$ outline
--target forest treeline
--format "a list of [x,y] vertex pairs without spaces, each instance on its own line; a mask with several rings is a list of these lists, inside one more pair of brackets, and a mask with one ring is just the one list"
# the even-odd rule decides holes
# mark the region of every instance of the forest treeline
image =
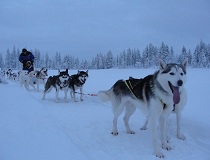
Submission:
[[[35,58],[34,65],[35,68],[47,67],[49,69],[99,69],[122,68],[150,68],[158,66],[158,59],[160,58],[164,60],[168,63],[172,62],[181,63],[186,56],[188,59],[188,64],[193,68],[210,68],[210,44],[206,44],[201,40],[198,44],[193,51],[184,47],[184,46],[180,49],[181,53],[174,53],[173,47],[170,47],[162,41],[161,46],[157,47],[152,44],[148,44],[142,52],[136,48],[129,48],[119,53],[113,54],[111,50],[107,51],[107,53],[99,53],[94,56],[91,60],[81,60],[77,57],[70,55],[71,54],[65,55],[60,54],[62,53],[57,52],[53,54],[51,53],[40,53],[39,49],[29,50],[34,54]],[[0,68],[4,69],[8,68],[15,69],[21,69],[22,65],[18,60],[21,50],[15,46],[11,49],[7,49],[6,53],[0,53]]]

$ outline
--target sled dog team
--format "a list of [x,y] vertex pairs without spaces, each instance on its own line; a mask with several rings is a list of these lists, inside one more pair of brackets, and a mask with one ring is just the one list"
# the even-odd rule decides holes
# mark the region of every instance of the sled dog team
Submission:
[[[119,134],[117,126],[118,118],[125,108],[125,114],[123,120],[128,134],[136,134],[129,126],[129,119],[135,111],[137,107],[148,116],[142,129],[143,130],[147,128],[147,124],[151,124],[149,127],[151,130],[153,149],[155,156],[160,158],[164,158],[164,154],[161,152],[161,148],[167,150],[171,150],[167,137],[167,121],[168,117],[172,112],[176,113],[177,125],[177,138],[185,141],[185,137],[181,131],[181,112],[185,107],[187,100],[187,93],[184,87],[186,79],[187,58],[181,64],[171,63],[168,64],[160,59],[159,68],[155,73],[140,79],[136,79],[132,77],[126,80],[119,80],[109,89],[105,91],[98,91],[98,97],[103,101],[110,101],[112,106],[114,115],[111,134],[115,136]],[[64,91],[65,95],[64,99],[67,103],[67,93],[70,88],[71,97],[76,101],[75,94],[77,89],[80,89],[80,100],[83,101],[83,87],[88,77],[88,71],[78,71],[76,75],[69,76],[67,68],[65,72],[58,70],[58,75],[50,76],[45,83],[45,80],[47,76],[47,70],[43,67],[39,72],[33,71],[28,74],[22,70],[19,77],[22,86],[23,84],[27,90],[30,84],[35,90],[39,90],[40,79],[45,85],[44,91],[42,99],[44,100],[47,93],[49,93],[54,87],[56,91],[56,103],[59,99],[58,97],[59,91]],[[158,125],[160,130],[160,140],[159,138]],[[37,84],[37,89],[35,88],[34,84]]]
[[53,89],[51,88],[55,88],[56,92],[56,102],[58,102],[59,98],[58,93],[59,95],[59,91],[64,91],[65,95],[65,97],[64,98],[67,103],[67,92],[70,88],[71,97],[74,99],[75,103],[77,101],[76,98],[75,94],[77,89],[78,89],[81,91],[79,92],[80,96],[80,100],[83,101],[83,87],[85,83],[88,78],[88,70],[86,71],[79,71],[78,69],[78,73],[70,76],[67,69],[64,71],[62,71],[58,70],[58,75],[51,76],[48,78],[47,79],[48,74],[48,70],[46,68],[42,68],[40,71],[34,70],[36,71],[27,72],[29,71],[25,70],[20,71],[19,75],[19,79],[21,86],[23,86],[28,90],[29,90],[29,86],[32,86],[34,90],[40,91],[39,90],[39,86],[40,84],[44,84],[44,90],[42,99],[44,100],[47,93],[48,93]]

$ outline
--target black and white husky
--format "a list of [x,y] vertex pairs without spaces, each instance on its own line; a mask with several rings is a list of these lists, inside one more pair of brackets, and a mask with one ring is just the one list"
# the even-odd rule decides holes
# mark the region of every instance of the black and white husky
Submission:
[[[153,74],[145,77],[141,79],[137,79],[119,80],[107,91],[101,91],[97,94],[103,101],[110,100],[112,104],[114,116],[113,120],[113,124],[112,135],[118,135],[117,125],[118,117],[122,112],[125,107],[124,124],[128,134],[134,134],[135,132],[131,130],[128,122],[130,117],[135,111],[136,107],[141,109],[144,113],[148,114],[149,122],[152,134],[153,146],[154,153],[157,157],[161,158],[165,157],[161,151],[161,147],[167,150],[171,150],[171,148],[167,141],[166,129],[167,119],[169,115],[173,110],[175,103],[175,111],[177,114],[177,134],[181,137],[180,126],[180,121],[181,111],[186,104],[187,94],[184,85],[186,80],[186,76],[187,58],[180,64],[167,64],[161,59],[159,65],[159,70]],[[161,136],[161,146],[159,143],[157,126],[159,121],[160,134]]]
[[88,69],[85,73],[85,71],[79,71],[78,69],[78,73],[70,76],[69,86],[70,90],[71,97],[73,98],[76,103],[76,98],[75,94],[77,89],[80,89],[80,93],[79,91],[80,96],[80,100],[83,101],[83,87],[85,83],[88,78]]
[[56,101],[57,103],[59,99],[58,95],[60,90],[61,91],[64,91],[65,96],[64,98],[66,103],[67,101],[67,94],[69,87],[69,78],[68,69],[65,70],[67,71],[62,71],[62,73],[59,69],[58,71],[58,75],[54,76],[50,76],[47,80],[46,85],[45,83],[45,88],[43,96],[42,100],[43,99],[44,101],[46,93],[48,93],[52,90],[53,86],[56,90]]

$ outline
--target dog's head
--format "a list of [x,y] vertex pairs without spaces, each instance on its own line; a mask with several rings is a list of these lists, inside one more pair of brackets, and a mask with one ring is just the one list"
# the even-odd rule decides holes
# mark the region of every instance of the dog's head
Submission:
[[78,69],[78,73],[77,73],[79,81],[83,84],[85,83],[88,78],[88,69],[85,73],[85,71],[79,71]]
[[44,77],[48,76],[48,69],[43,67],[44,68],[41,68],[40,72],[41,76],[46,76]]
[[167,64],[162,60],[160,59],[159,67],[160,67],[159,71],[158,80],[161,86],[168,94],[173,95],[173,98],[174,104],[178,104],[180,100],[180,94],[184,85],[186,81],[186,70],[188,62],[188,60],[187,58],[180,64],[173,63]]
[[6,73],[7,74],[8,74],[12,73],[12,69],[9,68]]
[[58,70],[58,74],[60,82],[64,84],[67,84],[69,80],[69,78],[68,69],[65,70],[67,71],[62,71]]

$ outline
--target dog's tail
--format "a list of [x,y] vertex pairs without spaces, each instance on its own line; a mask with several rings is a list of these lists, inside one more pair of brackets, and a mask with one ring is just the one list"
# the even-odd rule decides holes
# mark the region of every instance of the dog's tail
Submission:
[[112,100],[111,99],[112,91],[112,87],[111,89],[104,91],[99,91],[98,94],[99,99],[103,101],[104,102]]

